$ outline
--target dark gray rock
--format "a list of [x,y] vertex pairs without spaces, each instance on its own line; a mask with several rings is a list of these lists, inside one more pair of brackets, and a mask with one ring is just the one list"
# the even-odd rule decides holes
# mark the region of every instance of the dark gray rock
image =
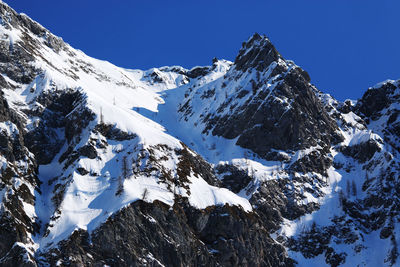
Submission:
[[188,77],[193,79],[196,78],[203,76],[209,73],[210,72],[210,68],[208,67],[196,67],[187,72],[187,74],[186,74]]
[[82,156],[92,159],[96,158],[97,156],[97,152],[95,148],[91,145],[86,145],[80,148],[79,147],[78,153]]
[[100,133],[108,139],[120,141],[129,140],[136,138],[136,135],[130,133],[124,132],[117,128],[113,125],[103,124],[105,123],[101,123],[97,125],[96,125],[94,129],[95,132],[99,132]]
[[[216,108],[216,113],[202,114],[202,119],[206,126],[203,132],[231,139],[237,138],[237,144],[252,151],[263,159],[283,162],[279,171],[285,174],[283,179],[259,181],[252,175],[231,165],[219,165],[215,168],[183,144],[183,149],[175,150],[163,144],[146,147],[137,145],[128,161],[132,166],[132,179],[137,175],[155,177],[175,194],[176,185],[188,190],[191,174],[201,177],[211,185],[248,194],[254,212],[246,212],[239,207],[226,206],[213,206],[200,210],[191,207],[186,199],[177,196],[173,208],[158,201],[151,203],[136,201],[114,214],[91,234],[83,230],[76,231],[56,248],[34,257],[31,252],[15,243],[31,244],[31,236],[39,232],[41,222],[31,218],[25,213],[24,202],[34,205],[36,198],[27,185],[14,186],[14,178],[23,179],[40,194],[37,165],[51,162],[64,144],[68,147],[58,160],[66,168],[76,166],[76,172],[82,175],[100,176],[75,164],[82,157],[96,159],[98,151],[108,146],[107,140],[133,142],[137,136],[103,123],[94,126],[95,115],[87,106],[85,94],[74,89],[42,93],[35,99],[40,105],[36,108],[24,111],[26,116],[39,118],[38,123],[27,130],[23,116],[12,110],[0,90],[0,122],[14,123],[18,130],[11,135],[4,131],[0,132],[0,152],[7,162],[0,172],[0,191],[4,193],[0,215],[0,266],[64,265],[69,266],[162,266],[292,266],[295,262],[288,257],[285,246],[310,258],[322,255],[328,265],[335,266],[346,263],[347,254],[335,251],[331,243],[351,245],[361,251],[362,232],[379,231],[380,237],[392,243],[387,262],[395,264],[399,254],[397,248],[395,222],[400,213],[400,187],[395,149],[399,152],[400,125],[397,105],[400,99],[398,82],[386,82],[377,88],[369,89],[354,107],[350,101],[330,106],[321,102],[320,92],[311,84],[308,73],[282,57],[267,37],[256,34],[244,44],[229,72],[213,87],[201,94],[200,99],[211,102],[220,90],[235,89],[232,96],[225,91],[225,101]],[[279,229],[284,219],[295,220],[318,209],[320,204],[304,201],[306,192],[319,200],[324,195],[322,188],[328,185],[328,168],[332,166],[331,147],[360,163],[362,168],[375,177],[365,177],[362,188],[364,198],[358,199],[356,194],[340,197],[344,216],[332,218],[332,224],[322,227],[315,224],[309,229],[303,229],[295,238],[286,240],[283,235],[273,240],[270,235]],[[14,43],[0,40],[0,73],[18,83],[27,84],[45,77],[32,63],[38,58],[45,60],[37,48],[45,44],[57,53],[63,50],[72,55],[62,40],[26,16],[18,14],[4,3],[0,3],[1,26],[21,29],[21,39]],[[351,112],[361,115],[360,127],[368,127],[370,122],[385,118],[382,131],[388,151],[382,152],[378,143],[372,140],[352,147],[341,147],[337,120]],[[214,59],[211,67],[197,67],[188,71],[180,67],[162,68],[159,71],[171,71],[184,75],[182,83],[207,75],[218,66],[218,60]],[[73,180],[69,177],[54,177],[48,184],[54,183],[51,200],[58,210],[67,186]],[[178,109],[184,119],[194,112],[192,99],[186,99],[196,88],[192,85]],[[81,70],[101,81],[110,80],[105,76],[94,72],[93,65],[77,60]],[[176,176],[163,165],[174,152],[178,157]],[[228,88],[230,81],[249,78],[249,87]],[[157,70],[147,75],[150,83],[165,82]],[[86,145],[81,146],[82,133],[85,128],[101,138],[89,136]],[[301,158],[292,158],[294,152],[311,147],[317,148]],[[16,89],[0,74],[0,89]],[[378,175],[376,169],[381,161],[391,168],[382,168]],[[244,99],[240,106],[230,104],[236,99]],[[342,129],[351,129],[352,124],[339,124]],[[20,160],[26,163],[26,170],[17,166]],[[76,74],[64,74],[78,80]],[[272,87],[265,85],[270,82],[274,83]],[[52,62],[46,62],[56,70]],[[36,93],[33,87],[29,93]],[[31,36],[41,37],[40,41]]]
[[6,255],[0,259],[0,265],[6,267],[13,267],[17,266],[22,267],[35,267],[37,266],[36,261],[29,251],[25,248],[21,246],[15,245],[14,245]]
[[[67,90],[63,91],[59,91],[44,93],[38,96],[37,100],[44,108],[33,111],[29,110],[24,111],[28,115],[33,115],[39,118],[38,125],[25,135],[25,142],[30,151],[35,154],[35,158],[39,164],[46,164],[50,163],[66,141],[72,142],[74,138],[78,138],[73,141],[78,142],[80,133],[95,117],[93,113],[85,107],[85,97],[79,91],[73,90]],[[60,135],[60,131],[64,136]]]
[[[278,150],[297,150],[319,145],[325,148],[342,140],[341,136],[338,132],[338,127],[335,121],[331,119],[316,95],[314,87],[309,83],[310,79],[307,73],[299,67],[293,66],[289,69],[276,62],[284,60],[267,38],[256,34],[248,42],[244,44],[230,71],[223,78],[227,81],[241,79],[247,75],[248,71],[256,71],[257,77],[261,77],[271,67],[271,75],[262,80],[252,80],[253,95],[240,107],[232,107],[236,112],[230,112],[223,116],[216,114],[203,114],[203,121],[206,125],[204,133],[212,132],[212,134],[230,139],[238,138],[237,145],[250,149],[265,159],[273,149]],[[248,91],[236,88],[237,95],[229,96],[225,102],[217,108],[220,113],[230,106],[230,102],[235,98],[243,98]],[[190,98],[186,103],[180,107],[179,111],[185,116],[190,115],[193,111],[191,107]],[[264,85],[273,77],[278,77],[274,82],[278,83],[272,90]]]
[[236,193],[240,192],[243,189],[251,182],[253,178],[249,176],[247,172],[243,171],[232,165],[228,165],[224,164],[222,165],[217,165],[216,170],[218,174],[223,176],[222,177],[221,182],[222,182],[222,186],[227,188],[233,192]]
[[376,140],[367,140],[369,141],[365,142],[352,146],[345,147],[342,151],[344,155],[350,156],[357,160],[361,162],[365,162],[369,160],[373,157],[376,152],[380,152],[382,150]]
[[[25,183],[16,188],[13,183],[13,178],[17,177],[39,191],[39,181],[37,177],[37,166],[35,160],[31,156],[23,141],[24,128],[23,128],[24,122],[16,112],[10,108],[4,96],[2,91],[0,91],[0,122],[13,123],[18,129],[10,135],[6,132],[0,131],[0,154],[6,159],[6,163],[0,170],[0,189],[3,192],[1,201],[0,218],[0,266],[36,266],[32,255],[24,248],[16,244],[16,242],[27,243],[31,242],[30,236],[38,232],[39,228],[38,222],[36,222],[27,215],[24,208],[24,202],[35,205],[35,197]],[[27,168],[19,168],[17,161],[23,161]],[[33,261],[28,262],[29,258]]]
[[356,110],[367,117],[369,117],[374,120],[380,115],[379,112],[386,107],[388,107],[391,103],[390,99],[390,95],[394,93],[396,86],[389,82],[382,84],[382,86],[378,88],[369,88],[357,104]]
[[235,60],[234,64],[238,70],[240,70],[244,72],[248,69],[252,68],[256,68],[257,70],[262,71],[268,67],[271,63],[276,61],[282,57],[273,45],[265,36],[261,36],[256,33],[247,42],[242,45],[242,48],[239,53]]
[[284,248],[273,241],[262,227],[259,218],[254,214],[248,214],[235,207],[212,207],[203,211],[192,209],[183,198],[180,203],[175,204],[173,210],[161,202],[147,203],[141,201],[135,202],[112,217],[90,236],[90,243],[88,234],[84,231],[76,232],[66,241],[60,242],[60,249],[55,249],[44,255],[46,261],[52,265],[60,260],[66,265],[98,265],[105,264],[115,266],[138,266],[145,265],[158,266],[162,264],[168,266],[273,266],[281,265],[291,266],[295,263],[287,258]]

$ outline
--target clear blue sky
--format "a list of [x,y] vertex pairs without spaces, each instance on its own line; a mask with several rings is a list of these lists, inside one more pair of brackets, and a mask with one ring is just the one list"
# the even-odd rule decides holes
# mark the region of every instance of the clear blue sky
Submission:
[[329,1],[313,0],[262,1],[210,0],[195,1],[187,0],[178,1],[152,0],[117,0],[109,1],[70,0],[66,1],[44,0],[5,0],[8,4],[19,12],[24,12],[75,47],[94,57],[107,60],[122,67],[147,69],[153,67],[168,65],[180,65],[188,68],[198,65],[209,65],[213,57],[234,60],[242,42],[255,32],[267,35],[285,58],[292,60],[309,72],[313,82],[322,91],[330,93],[341,100],[348,98],[359,98],[367,88],[383,80],[400,78],[400,0],[334,0]]

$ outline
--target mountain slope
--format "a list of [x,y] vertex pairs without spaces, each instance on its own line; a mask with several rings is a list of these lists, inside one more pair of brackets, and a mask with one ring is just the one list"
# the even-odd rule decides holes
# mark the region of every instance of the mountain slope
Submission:
[[101,265],[122,266],[150,265],[155,266],[207,265],[212,266],[343,265],[352,266],[397,265],[398,261],[399,142],[398,119],[399,82],[388,81],[368,90],[360,100],[340,102],[317,90],[304,70],[279,54],[268,38],[256,34],[243,44],[234,62],[214,59],[211,66],[197,67],[189,70],[178,66],[155,68],[145,71],[119,68],[107,62],[94,59],[73,48],[25,15],[17,13],[4,3],[0,3],[0,74],[0,121],[1,229],[0,263],[5,266]]

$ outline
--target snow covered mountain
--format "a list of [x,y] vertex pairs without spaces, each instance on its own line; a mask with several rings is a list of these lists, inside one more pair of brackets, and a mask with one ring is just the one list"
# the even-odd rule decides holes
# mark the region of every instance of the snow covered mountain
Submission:
[[399,266],[399,214],[400,90],[400,81],[387,81],[369,89],[360,100],[340,102],[311,85],[310,76],[292,61],[284,59],[266,37],[255,34],[243,44],[234,62],[213,59],[211,66],[195,67],[189,70],[178,66],[155,68],[145,71],[119,68],[107,62],[94,59],[73,48],[25,15],[17,13],[5,3],[0,2],[0,225],[0,265],[5,266],[186,266],[326,266]]

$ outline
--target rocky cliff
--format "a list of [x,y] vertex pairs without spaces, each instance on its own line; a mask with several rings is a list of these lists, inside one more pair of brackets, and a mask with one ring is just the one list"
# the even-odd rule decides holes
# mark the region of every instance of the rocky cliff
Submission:
[[0,265],[5,266],[326,266],[398,266],[399,218],[400,81],[387,81],[368,89],[361,99],[341,102],[317,89],[306,71],[281,55],[267,37],[255,34],[243,43],[234,62],[213,59],[211,65],[186,69],[178,66],[155,68],[145,71],[119,68],[107,62],[94,59],[73,48],[25,15],[17,13],[5,3],[0,2],[0,234]]

